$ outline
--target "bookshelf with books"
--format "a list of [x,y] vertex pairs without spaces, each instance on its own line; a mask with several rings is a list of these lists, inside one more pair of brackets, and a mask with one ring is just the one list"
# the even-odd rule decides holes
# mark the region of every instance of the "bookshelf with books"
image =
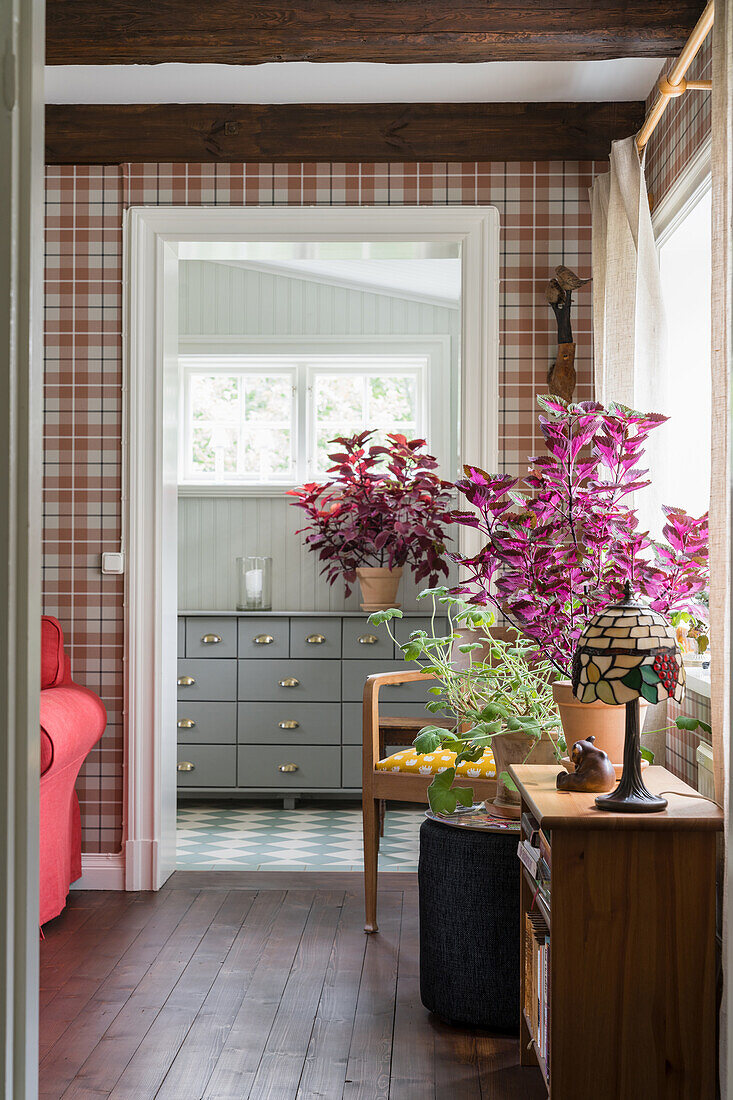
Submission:
[[668,1097],[712,1100],[715,1095],[715,868],[716,832],[722,827],[722,814],[714,804],[692,797],[697,793],[664,769],[652,766],[644,773],[649,790],[671,792],[667,811],[651,815],[623,815],[597,811],[593,794],[557,792],[555,782],[559,767],[522,765],[509,768],[523,802],[518,857],[521,864],[520,917],[520,1045],[523,1064],[538,1064],[553,1100],[581,1097],[596,1100],[655,1100]]

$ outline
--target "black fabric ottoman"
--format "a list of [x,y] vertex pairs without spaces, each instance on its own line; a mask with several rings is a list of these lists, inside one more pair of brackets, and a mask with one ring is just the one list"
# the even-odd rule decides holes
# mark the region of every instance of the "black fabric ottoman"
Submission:
[[470,830],[425,820],[420,828],[419,883],[421,1000],[424,1006],[445,1021],[459,1025],[516,1032],[519,1025],[519,993],[520,962],[519,909],[520,865],[516,854],[519,833]]

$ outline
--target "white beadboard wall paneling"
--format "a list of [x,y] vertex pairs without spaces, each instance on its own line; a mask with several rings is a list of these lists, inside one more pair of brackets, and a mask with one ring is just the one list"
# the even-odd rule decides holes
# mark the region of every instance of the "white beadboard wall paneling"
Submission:
[[[459,369],[460,310],[301,279],[274,275],[216,262],[188,260],[181,262],[179,323],[181,336],[374,336],[447,335],[451,339],[451,376],[456,379]],[[233,610],[237,602],[236,557],[251,554],[270,554],[273,558],[273,608],[281,610],[358,610],[358,593],[345,600],[341,583],[330,587],[320,575],[317,557],[306,552],[296,531],[306,518],[283,497],[216,497],[203,495],[179,497],[179,608]],[[418,589],[410,575],[404,575],[401,588],[401,601],[406,610],[421,608],[415,597]],[[458,387],[453,385],[451,403],[452,449],[455,453],[458,428]]]
[[341,288],[303,279],[271,275],[221,263],[187,260],[180,263],[180,332],[182,336],[219,335],[277,336],[320,335],[447,335],[451,337],[453,368],[458,362],[460,331],[460,310],[428,304],[390,295]]
[[[238,593],[235,558],[252,554],[270,554],[273,559],[273,609],[294,611],[305,610],[323,611],[358,610],[359,602],[356,594],[345,600],[341,583],[330,586],[320,575],[320,564],[315,556],[303,550],[302,537],[295,533],[303,521],[302,513],[282,497],[181,497],[179,501],[179,608],[184,609],[232,610],[236,608]],[[425,607],[416,601],[417,590],[427,585],[416,586],[411,574],[405,572],[401,588],[402,605],[409,611]]]

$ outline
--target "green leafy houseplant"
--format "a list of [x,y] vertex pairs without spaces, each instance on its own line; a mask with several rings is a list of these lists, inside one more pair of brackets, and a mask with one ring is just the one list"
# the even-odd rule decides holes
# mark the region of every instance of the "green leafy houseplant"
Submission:
[[[375,625],[384,624],[406,660],[437,679],[437,685],[428,689],[433,698],[427,705],[428,712],[444,715],[455,723],[452,729],[426,725],[418,734],[413,744],[419,753],[431,753],[441,749],[457,753],[455,764],[478,761],[496,738],[506,734],[523,734],[531,741],[525,760],[545,734],[551,739],[558,760],[565,747],[560,721],[551,690],[553,667],[549,660],[533,660],[537,644],[520,636],[508,641],[492,637],[495,615],[488,609],[468,604],[444,587],[423,590],[417,599],[432,598],[431,631],[414,630],[406,644],[397,643],[389,623],[403,614],[397,608],[373,613],[368,620]],[[454,785],[456,766],[451,766],[436,774],[428,790],[429,805],[435,813],[453,813],[458,805],[469,806],[473,803],[473,789]],[[449,633],[443,636],[435,634],[435,621],[439,604],[444,610],[449,622]],[[461,628],[472,631],[478,640],[461,643]],[[508,789],[516,789],[507,771],[498,776]],[[464,668],[454,658],[454,647],[467,658]]]

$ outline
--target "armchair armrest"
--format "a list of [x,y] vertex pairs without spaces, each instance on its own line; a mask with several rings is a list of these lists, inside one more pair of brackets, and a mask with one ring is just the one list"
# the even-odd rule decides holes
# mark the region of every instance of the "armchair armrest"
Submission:
[[421,680],[430,681],[436,679],[433,675],[417,670],[406,670],[402,671],[373,674],[366,678],[363,696],[363,753],[364,767],[371,770],[379,760],[379,691],[382,686],[395,685]]
[[76,683],[42,690],[40,698],[40,727],[50,743],[50,760],[47,745],[44,755],[47,764],[44,775],[51,770],[58,771],[79,757],[84,757],[103,734],[107,719],[106,711],[102,701],[90,690]]

